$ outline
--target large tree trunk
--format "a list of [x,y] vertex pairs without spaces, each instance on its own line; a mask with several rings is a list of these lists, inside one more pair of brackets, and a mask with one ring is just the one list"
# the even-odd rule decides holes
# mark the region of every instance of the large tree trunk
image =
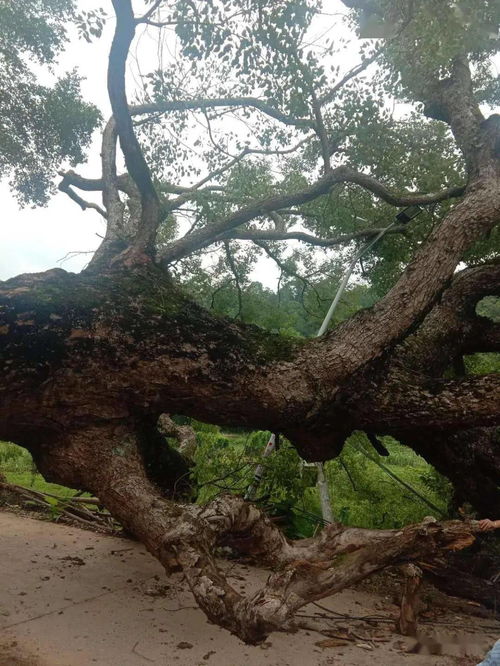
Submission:
[[[250,203],[221,219],[210,220],[164,247],[163,266],[228,237],[239,227],[263,215],[311,202],[341,183],[354,183],[394,206],[425,205],[458,196],[463,197],[434,228],[390,291],[372,309],[359,312],[327,335],[313,341],[292,340],[220,318],[195,305],[178,290],[155,259],[155,242],[160,221],[180,205],[178,199],[161,206],[149,168],[134,131],[131,114],[159,110],[157,106],[128,107],[125,83],[126,59],[137,26],[152,14],[137,20],[130,0],[113,0],[116,22],[108,69],[108,88],[113,115],[104,132],[102,178],[92,182],[67,173],[62,185],[102,190],[107,224],[106,240],[87,271],[77,276],[58,270],[15,278],[0,286],[0,437],[28,447],[46,478],[95,493],[122,524],[141,539],[166,567],[181,566],[197,601],[211,619],[252,643],[263,639],[271,630],[291,628],[295,611],[309,601],[331,594],[383,567],[469,544],[476,527],[457,522],[410,526],[402,530],[374,532],[330,526],[316,539],[291,544],[261,513],[238,498],[223,498],[203,508],[177,504],[171,498],[186,490],[190,464],[163,440],[156,424],[161,413],[180,413],[218,424],[242,425],[284,433],[307,460],[326,460],[339,454],[347,436],[355,429],[393,435],[409,443],[451,477],[462,496],[482,508],[499,506],[499,460],[491,429],[500,423],[500,375],[446,378],[447,367],[479,344],[483,351],[500,348],[499,328],[476,317],[475,307],[480,296],[500,293],[499,266],[484,266],[455,279],[454,271],[469,249],[500,222],[499,154],[500,116],[484,119],[475,97],[470,69],[465,57],[452,58],[447,79],[430,81],[425,92],[426,114],[448,123],[466,163],[467,185],[432,194],[394,193],[380,181],[345,164],[331,168],[320,106],[306,126],[318,129],[325,159],[325,173],[308,187]],[[213,560],[214,545],[229,541],[276,570],[262,590],[246,600],[229,586]],[[136,201],[132,223],[125,229],[120,190]],[[122,148],[128,172],[124,178],[116,173],[116,139]],[[284,115],[258,99],[251,104],[280,120]],[[298,127],[304,122],[285,116],[284,120]],[[472,479],[464,483],[462,470],[471,470]],[[475,454],[475,466],[467,464],[470,453]]]
[[[330,368],[320,371],[316,355],[331,353],[332,336],[320,342],[297,343],[210,315],[183,297],[156,267],[133,272],[123,268],[98,277],[90,272],[76,277],[60,271],[14,279],[3,285],[0,330],[3,346],[0,386],[0,437],[28,447],[46,479],[95,493],[116,519],[140,539],[167,568],[181,566],[196,599],[209,618],[250,642],[262,641],[271,631],[294,628],[293,614],[307,602],[335,593],[385,566],[424,558],[448,548],[461,548],[472,542],[475,526],[457,522],[420,524],[397,531],[370,531],[331,525],[316,539],[290,543],[260,511],[235,497],[224,497],[204,507],[176,503],[181,481],[190,470],[184,458],[162,441],[155,425],[162,411],[190,414],[218,423],[236,423],[285,431],[309,458],[328,457],[340,449],[345,436],[356,423],[355,411],[336,399],[336,379]],[[264,588],[247,599],[230,587],[213,558],[214,546],[229,543],[275,570]],[[377,358],[372,365],[371,383],[380,377],[380,387],[391,395],[401,380]],[[379,396],[370,409],[359,409],[360,420],[367,429],[384,418]],[[392,406],[391,421],[395,432],[408,420],[407,407],[397,416]],[[472,406],[471,422],[488,423],[489,414]],[[350,384],[353,396],[361,391],[361,385]],[[332,443],[332,422],[338,435]]]
[[[498,375],[452,380],[440,379],[444,371],[444,327],[453,341],[449,356],[460,354],[468,337],[456,335],[456,322],[438,316],[444,306],[440,303],[413,337],[424,344],[407,343],[380,356],[376,348],[370,361],[361,325],[357,343],[350,335],[351,361],[367,358],[353,374],[345,378],[347,358],[344,326],[318,340],[299,341],[268,333],[256,327],[239,324],[208,313],[181,294],[163,271],[151,265],[132,270],[121,268],[108,273],[72,275],[59,270],[11,279],[0,288],[0,338],[2,345],[0,388],[0,437],[23,444],[36,453],[62,434],[108,420],[128,419],[141,425],[145,452],[156,433],[157,418],[164,412],[185,414],[213,423],[243,425],[285,433],[307,460],[326,460],[338,454],[347,436],[355,429],[410,438],[417,431],[454,434],[465,429],[497,424],[500,382]],[[182,458],[171,452],[172,464],[181,468]],[[461,287],[460,280],[449,288],[451,295]],[[370,312],[360,314],[360,326]],[[486,266],[483,271],[491,278],[492,270]],[[474,328],[465,320],[464,329]],[[149,446],[151,453],[159,447]]]

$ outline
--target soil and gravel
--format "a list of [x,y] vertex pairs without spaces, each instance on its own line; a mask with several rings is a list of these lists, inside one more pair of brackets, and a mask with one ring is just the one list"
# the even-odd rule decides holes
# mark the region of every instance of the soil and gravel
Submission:
[[[349,590],[320,602],[328,611],[311,604],[302,611],[306,617],[323,613],[336,637],[327,638],[313,631],[298,631],[295,635],[273,633],[262,646],[249,646],[220,628],[211,624],[195,605],[186,584],[179,574],[166,578],[160,565],[138,543],[65,525],[50,523],[0,509],[0,666],[145,666],[149,664],[180,666],[235,666],[241,664],[248,666],[390,666],[475,665],[500,634],[500,623],[493,618],[477,618],[454,611],[427,612],[421,629],[432,638],[421,641],[420,654],[408,653],[416,641],[395,634],[391,621],[398,613],[391,594],[382,586]],[[266,572],[240,563],[224,562],[224,566],[237,589],[254,589],[265,580]],[[379,622],[355,619],[378,616]],[[428,654],[437,648],[443,655]]]

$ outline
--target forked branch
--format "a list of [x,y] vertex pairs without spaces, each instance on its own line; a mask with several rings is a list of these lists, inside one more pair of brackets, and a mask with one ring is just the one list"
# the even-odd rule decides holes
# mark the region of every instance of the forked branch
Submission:
[[[473,542],[477,524],[457,521],[438,523],[432,519],[398,530],[368,530],[331,524],[317,538],[289,541],[262,511],[235,496],[223,496],[204,506],[177,504],[164,498],[146,476],[134,433],[114,425],[109,428],[83,430],[63,447],[55,448],[43,463],[50,466],[51,474],[62,481],[65,473],[76,474],[122,524],[144,542],[152,554],[169,570],[180,567],[198,603],[210,620],[227,629],[249,643],[260,643],[273,631],[294,630],[294,613],[307,603],[331,595],[385,567],[437,555],[444,550],[464,548]],[[214,558],[215,546],[225,544],[253,557],[255,561],[273,568],[274,572],[262,589],[247,596],[242,595],[231,586]],[[127,441],[127,455],[116,455],[116,442]],[[78,469],[67,465],[67,459],[78,461]],[[89,446],[93,456],[82,456]],[[97,451],[94,445],[97,435],[100,443]],[[77,450],[80,457],[73,457]]]
[[106,219],[107,215],[106,211],[97,204],[93,202],[89,202],[81,197],[75,192],[71,186],[70,182],[67,178],[63,177],[62,181],[59,183],[58,188],[60,191],[65,193],[74,201],[79,205],[82,210],[85,210],[90,208],[96,210],[102,217]]
[[267,198],[251,204],[237,211],[228,217],[187,236],[181,238],[170,245],[163,255],[163,262],[170,263],[177,260],[216,241],[224,239],[226,233],[231,231],[257,217],[263,216],[275,211],[304,204],[328,193],[335,184],[350,182],[357,184],[371,192],[381,199],[394,206],[427,205],[462,195],[465,188],[461,187],[448,188],[440,192],[423,194],[415,193],[397,194],[373,177],[356,171],[346,166],[342,166],[330,171],[307,188],[299,191]]

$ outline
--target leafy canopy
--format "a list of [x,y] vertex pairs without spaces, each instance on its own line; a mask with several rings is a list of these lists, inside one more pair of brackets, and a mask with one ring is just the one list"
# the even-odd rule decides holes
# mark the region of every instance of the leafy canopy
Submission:
[[64,161],[73,166],[83,161],[85,148],[89,145],[92,133],[100,118],[98,109],[81,98],[80,79],[76,72],[70,72],[55,80],[52,85],[42,84],[39,79],[49,74],[67,40],[67,24],[75,19],[75,6],[73,0],[24,0],[20,2],[0,0],[0,23],[2,30],[0,41],[0,169],[0,176],[9,178],[10,185],[22,204],[43,204],[47,202],[55,173]]
[[[499,1],[447,0],[434,4],[424,0],[354,0],[334,5],[318,0],[180,0],[162,3],[156,21],[169,26],[158,38],[168,41],[173,59],[164,54],[156,69],[146,76],[144,90],[137,92],[137,101],[157,102],[254,96],[296,122],[281,123],[252,108],[234,109],[209,108],[200,112],[180,110],[157,117],[137,128],[158,184],[173,183],[191,184],[207,173],[217,173],[211,181],[220,191],[201,192],[191,198],[189,209],[176,211],[166,223],[178,232],[188,224],[197,230],[230,215],[253,200],[303,188],[316,179],[321,165],[321,144],[310,128],[315,119],[314,102],[329,99],[322,107],[323,123],[332,148],[331,165],[346,164],[377,178],[396,191],[438,191],[464,182],[464,163],[446,124],[421,115],[429,82],[449,75],[452,58],[464,55],[471,61],[476,99],[492,107],[498,102],[498,78],[489,58],[498,51]],[[245,305],[256,298],[250,274],[257,261],[265,255],[277,264],[281,276],[280,285],[304,290],[300,300],[318,299],[314,293],[326,282],[334,286],[349,255],[364,240],[351,244],[348,252],[314,249],[302,243],[269,242],[258,245],[231,239],[229,245],[216,244],[210,265],[204,258],[206,249],[174,266],[177,275],[207,303],[217,308],[232,290],[232,303],[220,307],[236,316],[244,316]],[[303,230],[323,239],[357,232],[370,226],[381,227],[393,221],[397,210],[356,186],[343,185],[314,201],[280,214],[280,221],[263,215],[242,226],[241,230]],[[380,296],[393,284],[426,236],[451,206],[446,201],[425,209],[405,235],[388,235],[366,257],[358,274]],[[466,259],[472,263],[498,255],[499,239],[497,231],[471,249]],[[341,62],[346,58],[358,65],[378,55],[374,63],[341,86],[337,85],[349,69]],[[258,152],[227,168],[230,158],[249,148]],[[336,9],[342,9],[345,17],[331,19]],[[299,144],[298,149],[282,155],[278,152]]]

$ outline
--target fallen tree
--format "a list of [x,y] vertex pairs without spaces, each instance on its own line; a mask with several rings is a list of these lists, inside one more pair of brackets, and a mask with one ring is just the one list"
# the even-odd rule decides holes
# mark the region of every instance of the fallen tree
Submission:
[[[168,568],[181,567],[198,603],[210,619],[250,642],[262,641],[271,631],[294,629],[294,613],[307,602],[330,595],[386,566],[424,559],[443,550],[463,548],[473,542],[476,523],[431,521],[397,530],[374,531],[330,525],[316,538],[290,543],[260,510],[236,497],[222,497],[203,507],[179,502],[190,466],[180,451],[168,446],[157,425],[161,414],[182,414],[218,424],[240,425],[284,433],[307,461],[327,460],[338,455],[352,430],[393,435],[425,457],[452,480],[459,495],[482,510],[500,511],[498,426],[500,419],[500,374],[451,376],[448,368],[470,351],[498,351],[499,325],[477,315],[476,306],[484,296],[500,294],[500,268],[494,257],[456,273],[457,266],[480,239],[493,232],[500,219],[500,115],[484,116],[477,101],[477,84],[465,53],[457,48],[424,89],[425,114],[448,125],[465,163],[464,183],[431,192],[400,191],[369,173],[331,160],[342,139],[330,136],[324,115],[336,92],[335,86],[318,97],[314,86],[307,88],[307,113],[298,115],[254,97],[167,99],[129,107],[125,87],[125,66],[136,28],[142,24],[167,25],[170,18],[154,17],[163,3],[153,2],[145,16],[135,17],[130,0],[113,0],[116,27],[109,60],[108,89],[113,114],[103,133],[101,178],[87,179],[71,171],[64,172],[60,188],[84,208],[90,206],[74,190],[102,192],[106,234],[90,265],[77,276],[58,269],[19,276],[0,284],[0,437],[28,448],[46,479],[90,492]],[[373,226],[335,239],[282,227],[283,211],[299,209],[347,183],[394,207],[446,203],[446,209],[387,293],[372,308],[360,311],[320,338],[311,341],[274,334],[236,320],[225,319],[193,302],[171,276],[176,264],[204,248],[242,239],[264,244],[291,238],[325,247],[375,235]],[[280,123],[313,132],[322,162],[322,174],[313,183],[258,199],[211,217],[182,236],[158,244],[158,231],[165,220],[197,196],[206,184],[217,195],[222,166],[190,188],[156,183],[137,137],[133,119],[187,109],[212,110],[220,107],[254,109]],[[230,544],[274,570],[264,589],[246,599],[230,587],[214,560],[214,546]],[[386,47],[389,63],[394,39],[402,48],[427,19],[421,3],[380,3],[391,22],[403,4],[410,13]],[[177,3],[176,24],[203,23],[203,12],[190,19],[193,3]],[[127,173],[116,174],[117,140],[125,158]],[[377,58],[376,53],[345,77],[344,85]],[[257,2],[251,8],[272,26],[275,19]],[[277,57],[293,58],[294,49],[277,46]],[[271,219],[272,229],[250,222]],[[296,71],[303,74],[305,65],[295,62]],[[253,152],[246,147],[237,161]],[[362,10],[364,3],[344,3]]]

